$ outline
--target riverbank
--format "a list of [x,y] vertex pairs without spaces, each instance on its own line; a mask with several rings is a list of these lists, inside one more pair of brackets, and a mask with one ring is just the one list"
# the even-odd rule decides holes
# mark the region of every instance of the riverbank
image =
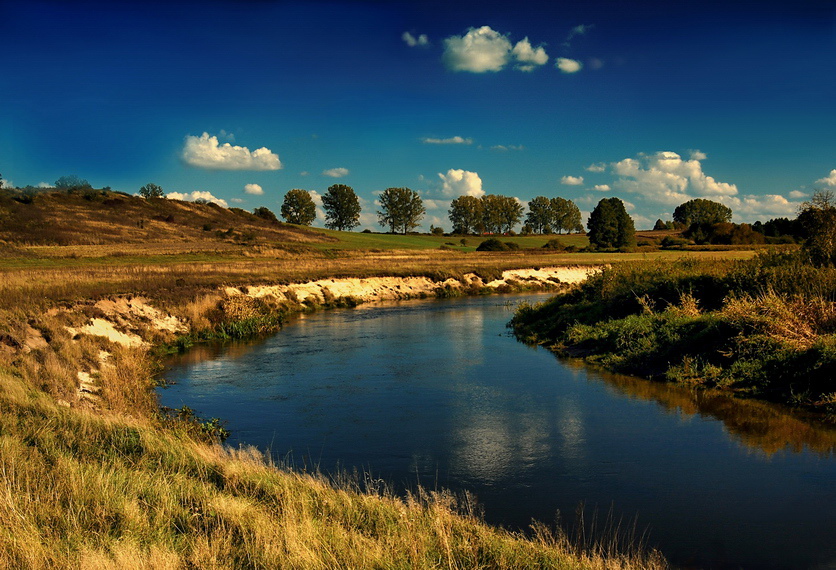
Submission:
[[[115,294],[112,286],[76,272],[74,284],[28,281],[26,288],[0,308],[0,467],[3,487],[0,496],[0,566],[28,568],[187,568],[252,568],[476,567],[661,568],[667,565],[656,552],[614,552],[605,545],[580,547],[561,532],[538,525],[526,536],[485,525],[470,497],[453,497],[449,493],[423,491],[404,497],[395,496],[377,482],[358,480],[334,481],[271,464],[271,460],[253,449],[231,450],[212,442],[214,431],[183,412],[178,419],[159,414],[153,390],[152,348],[188,337],[255,334],[279,328],[287,312],[385,298],[404,298],[518,288],[557,287],[558,274],[548,274],[541,282],[533,274],[489,275],[450,282],[448,277],[417,283],[405,275],[402,282],[373,279],[278,285],[264,278],[229,280],[222,286],[196,286],[198,268],[186,283],[182,273],[157,278],[166,285],[155,289],[149,281],[138,283],[145,295]],[[38,289],[51,293],[38,298]]]
[[664,265],[646,263],[620,264],[607,268],[567,295],[558,296],[540,305],[520,308],[511,325],[520,339],[545,346],[562,355],[581,357],[610,369],[652,379],[725,390],[741,396],[767,399],[820,412],[822,420],[832,422],[836,417],[836,385],[831,372],[836,368],[836,275],[834,268],[809,266],[794,254],[768,253],[743,262],[686,260]]

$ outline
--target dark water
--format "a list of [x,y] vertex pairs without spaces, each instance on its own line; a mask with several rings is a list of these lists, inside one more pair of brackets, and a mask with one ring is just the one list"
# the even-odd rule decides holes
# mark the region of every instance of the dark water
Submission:
[[368,471],[400,488],[420,485],[474,491],[490,522],[523,529],[534,519],[554,523],[557,511],[570,524],[578,505],[638,521],[638,529],[649,529],[649,541],[677,565],[723,568],[836,568],[836,432],[775,406],[664,386],[628,377],[605,374],[519,343],[504,328],[519,297],[485,297],[450,301],[414,302],[317,313],[300,318],[280,333],[260,342],[198,348],[175,360],[165,377],[176,384],[161,391],[162,404],[173,407],[188,405],[205,417],[223,417],[232,431],[231,445],[243,443],[270,449],[277,457],[289,457],[297,466]]

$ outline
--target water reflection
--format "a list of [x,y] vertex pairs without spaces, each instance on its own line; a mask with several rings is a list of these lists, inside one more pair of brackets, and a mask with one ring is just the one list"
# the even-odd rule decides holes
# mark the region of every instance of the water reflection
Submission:
[[698,392],[592,370],[576,361],[557,361],[548,351],[526,347],[509,336],[504,326],[512,314],[496,297],[442,302],[406,303],[314,314],[298,320],[278,335],[253,343],[201,348],[177,359],[166,377],[177,383],[160,394],[165,406],[189,405],[203,415],[227,418],[233,433],[230,444],[251,443],[283,457],[289,452],[297,465],[366,470],[402,488],[419,484],[475,491],[490,521],[524,529],[533,518],[551,522],[557,512],[572,513],[581,501],[624,515],[652,528],[652,538],[675,562],[701,565],[808,566],[836,560],[836,518],[823,504],[836,503],[835,431],[781,407],[759,402],[735,400],[718,393]]
[[[836,452],[836,426],[822,422],[820,418],[804,412],[768,402],[736,398],[720,391],[691,389],[657,382],[650,382],[639,378],[596,371],[591,378],[603,380],[619,393],[632,398],[654,402],[669,412],[692,416],[697,415],[721,420],[728,433],[747,448],[769,455],[784,451],[800,452],[806,449],[820,455],[831,456]],[[579,370],[588,369],[581,360],[562,360],[563,364]]]

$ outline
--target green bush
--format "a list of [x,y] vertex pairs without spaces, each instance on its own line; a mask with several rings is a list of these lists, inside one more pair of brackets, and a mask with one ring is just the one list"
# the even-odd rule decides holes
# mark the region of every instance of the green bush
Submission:
[[483,241],[477,246],[476,251],[508,251],[509,247],[501,241],[495,238],[490,238]]

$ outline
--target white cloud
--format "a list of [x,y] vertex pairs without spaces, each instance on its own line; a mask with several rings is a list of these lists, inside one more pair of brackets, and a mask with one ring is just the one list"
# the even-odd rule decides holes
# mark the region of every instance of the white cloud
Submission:
[[565,41],[567,44],[576,36],[580,35],[584,35],[595,26],[593,25],[586,25],[582,24],[578,25],[571,29]]
[[244,202],[244,200],[240,198],[232,198],[230,201],[237,204],[240,204]]
[[444,40],[445,49],[442,58],[447,68],[453,71],[464,71],[476,73],[493,72],[498,72],[508,63],[512,46],[506,36],[495,31],[488,26],[484,26],[480,28],[472,28],[463,36],[452,36]]
[[816,184],[829,187],[836,187],[836,169],[833,169],[827,177],[817,180]]
[[325,176],[334,178],[338,178],[347,176],[351,172],[346,168],[339,167],[341,168],[334,168],[325,170],[321,173]]
[[490,146],[491,150],[502,151],[522,151],[525,147],[522,145],[495,145],[491,147]]
[[583,184],[584,180],[583,177],[567,176],[563,176],[561,179],[561,184],[566,185],[578,186]]
[[482,181],[477,172],[466,171],[461,169],[451,169],[445,174],[439,173],[438,175],[442,182],[442,192],[445,196],[456,197],[463,195],[481,197],[484,193],[482,186]]
[[472,138],[464,138],[460,136],[456,136],[448,138],[442,139],[437,138],[425,137],[421,139],[423,143],[428,144],[463,144],[468,145],[472,144],[473,140]]
[[235,143],[235,137],[233,133],[228,132],[223,129],[222,128],[219,132],[219,137],[231,143]]
[[229,143],[220,144],[217,137],[204,132],[200,137],[189,135],[185,137],[185,142],[181,157],[188,165],[200,168],[219,170],[247,170],[258,171],[277,170],[282,168],[279,156],[265,147],[260,148],[250,152],[247,147],[234,146]]
[[805,198],[808,197],[808,194],[804,192],[798,190],[794,190],[789,193],[790,198],[797,199]]
[[308,176],[311,174],[307,171],[302,171],[301,173],[300,171],[300,176]]
[[166,194],[166,198],[170,199],[186,201],[193,201],[201,199],[217,204],[225,208],[228,207],[228,203],[224,200],[216,197],[207,191],[194,191],[190,193],[185,193],[173,192]]
[[37,184],[38,189],[39,188],[51,188],[53,185],[49,183],[45,182],[41,182]]
[[780,195],[768,194],[770,195],[753,195],[721,197],[717,200],[732,208],[736,220],[750,222],[758,219],[763,220],[779,217],[794,217],[802,202],[788,200]]
[[690,157],[693,160],[701,161],[707,159],[707,154],[699,150],[695,149],[689,151]]
[[557,58],[555,66],[562,72],[568,74],[575,73],[581,70],[583,66],[581,62],[572,59],[560,57],[561,58]]
[[515,45],[512,51],[512,54],[518,63],[515,68],[525,72],[529,72],[540,66],[544,65],[548,61],[549,57],[546,53],[544,48],[540,46],[533,48],[527,36]]
[[421,47],[429,45],[429,41],[427,35],[421,34],[416,37],[409,32],[405,32],[401,35],[402,39],[408,46],[413,47],[419,46]]
[[451,201],[447,200],[423,199],[423,204],[427,210],[445,210],[449,209]]
[[244,193],[252,195],[259,195],[259,196],[264,194],[264,190],[261,186],[257,184],[252,183],[250,184],[246,184],[243,189]]
[[667,205],[677,205],[696,197],[713,199],[734,196],[739,192],[735,184],[719,182],[703,173],[700,161],[693,159],[685,161],[676,152],[664,151],[650,155],[640,155],[638,159],[628,158],[613,164],[613,172],[620,177],[613,185],[617,189],[639,194],[646,200],[657,202]]
[[596,164],[592,164],[585,168],[586,171],[599,173],[604,172],[606,169],[606,165],[603,163],[594,163]]
[[607,192],[611,190],[610,186],[606,184],[598,184],[600,185],[596,185],[591,189],[595,191],[606,192]]
[[308,192],[316,206],[322,207],[321,206],[323,205],[322,198],[322,197],[317,191],[311,190],[312,191],[308,191]]
[[0,188],[5,188],[10,189],[15,187],[14,183],[10,180],[2,179],[0,179]]

